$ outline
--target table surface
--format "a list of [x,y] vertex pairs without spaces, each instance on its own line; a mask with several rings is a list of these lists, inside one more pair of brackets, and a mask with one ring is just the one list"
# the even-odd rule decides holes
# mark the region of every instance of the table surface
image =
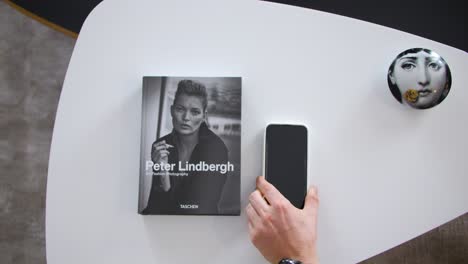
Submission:
[[[261,172],[263,130],[269,122],[303,123],[309,127],[309,181],[320,187],[319,237],[318,250],[322,263],[355,263],[402,243],[466,212],[468,207],[467,178],[468,127],[465,116],[468,112],[467,91],[462,84],[467,83],[468,56],[466,52],[413,35],[365,22],[317,11],[251,0],[186,2],[143,0],[136,5],[123,0],[108,0],[100,4],[87,18],[76,44],[65,80],[56,118],[49,164],[46,216],[47,263],[148,263],[205,263],[207,258],[220,263],[262,263],[262,258],[248,240],[245,216],[144,216],[137,215],[142,76],[243,76],[241,202],[244,207],[257,177]],[[420,111],[399,105],[389,92],[386,80],[389,64],[398,53],[412,47],[428,47],[443,56],[450,66],[453,82],[451,93],[442,104],[432,109]]]

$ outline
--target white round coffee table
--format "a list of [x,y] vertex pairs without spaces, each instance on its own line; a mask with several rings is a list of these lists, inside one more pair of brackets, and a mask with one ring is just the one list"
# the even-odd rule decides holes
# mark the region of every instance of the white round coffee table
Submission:
[[[467,82],[468,56],[466,52],[403,32],[348,18],[316,11],[252,0],[214,1],[166,1],[142,0],[137,3],[121,0],[106,0],[91,13],[80,32],[65,80],[56,119],[49,164],[46,217],[47,263],[262,263],[263,259],[249,241],[245,215],[237,216],[142,216],[137,214],[142,83],[142,76],[239,76],[243,77],[241,200],[244,207],[261,169],[263,130],[268,122],[304,123],[310,128],[309,165],[309,182],[319,185],[320,199],[318,252],[322,263],[355,263],[413,238],[466,212],[468,208],[468,163]],[[453,80],[452,91],[442,104],[430,110],[414,110],[397,103],[388,90],[386,77],[389,64],[398,53],[412,47],[428,47],[443,56],[451,68]]]

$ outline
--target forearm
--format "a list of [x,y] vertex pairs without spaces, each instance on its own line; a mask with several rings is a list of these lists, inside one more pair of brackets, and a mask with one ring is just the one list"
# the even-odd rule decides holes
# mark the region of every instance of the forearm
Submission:
[[170,181],[169,174],[168,172],[164,172],[166,173],[162,176],[161,177],[161,186],[163,190],[167,192],[171,187]]
[[169,173],[166,171],[162,171],[158,172],[154,172],[153,175],[153,181],[156,181],[156,185],[155,183],[156,188],[160,191],[168,192],[170,190],[171,186]]

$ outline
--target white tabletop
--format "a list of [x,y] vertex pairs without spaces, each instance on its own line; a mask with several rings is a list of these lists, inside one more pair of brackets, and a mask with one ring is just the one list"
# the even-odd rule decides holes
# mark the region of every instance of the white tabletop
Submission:
[[[67,73],[56,118],[49,164],[46,222],[47,263],[264,263],[263,259],[249,241],[245,214],[238,216],[143,216],[137,214],[142,83],[142,76],[239,76],[243,77],[241,198],[243,207],[261,170],[263,130],[268,122],[306,123],[310,130],[309,163],[309,181],[319,186],[320,198],[318,251],[322,263],[353,263],[363,260],[417,236],[466,212],[468,208],[468,165],[467,82],[468,56],[466,52],[403,32],[344,17],[311,10],[251,0],[213,1],[168,1],[142,0],[137,3],[123,0],[108,0],[101,3],[88,17],[79,35]],[[412,47],[430,48],[443,56],[451,68],[453,83],[451,93],[442,104],[430,110],[414,110],[397,103],[389,92],[386,78],[389,65],[398,53]]]

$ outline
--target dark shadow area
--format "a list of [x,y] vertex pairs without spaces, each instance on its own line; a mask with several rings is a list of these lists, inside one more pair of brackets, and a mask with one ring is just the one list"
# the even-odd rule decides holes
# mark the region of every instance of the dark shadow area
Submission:
[[272,2],[280,3],[318,10],[353,18],[369,22],[396,29],[436,41],[468,52],[468,42],[465,28],[468,23],[464,2],[452,0],[447,1],[427,0],[403,0],[383,1],[361,0],[350,1],[338,0],[268,0]]

